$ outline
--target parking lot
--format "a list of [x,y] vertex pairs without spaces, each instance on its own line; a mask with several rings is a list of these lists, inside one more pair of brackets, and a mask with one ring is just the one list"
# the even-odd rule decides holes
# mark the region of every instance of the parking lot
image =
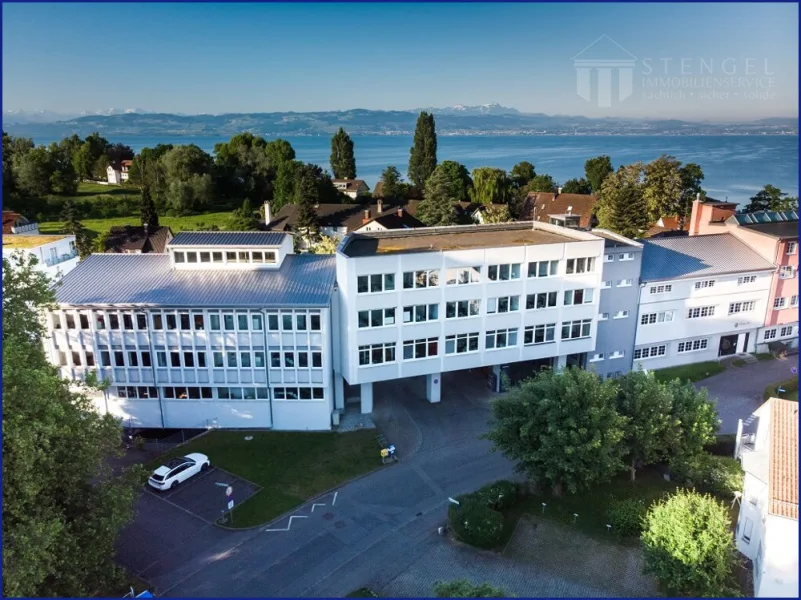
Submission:
[[[195,476],[171,490],[161,492],[147,486],[146,492],[198,517],[208,523],[215,523],[228,509],[228,504],[231,500],[237,505],[242,503],[259,491],[260,487],[215,466],[206,471]],[[225,494],[228,487],[232,488],[232,493],[230,497]]]

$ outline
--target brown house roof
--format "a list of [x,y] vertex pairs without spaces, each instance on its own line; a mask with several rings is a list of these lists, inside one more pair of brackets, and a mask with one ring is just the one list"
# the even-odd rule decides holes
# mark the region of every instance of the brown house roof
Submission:
[[777,398],[771,398],[770,437],[768,508],[769,514],[798,520],[798,488],[799,484],[798,441],[798,403]]
[[31,224],[29,220],[18,213],[13,211],[2,211],[2,218],[3,234],[13,234],[12,228],[19,225],[26,225]]
[[[316,208],[320,227],[336,228],[345,227],[348,232],[356,230],[364,224],[365,211],[369,210],[369,221],[377,220],[387,228],[418,227],[425,226],[404,208],[404,216],[398,220],[397,210],[404,205],[390,202],[382,203],[380,212],[377,203],[369,204],[319,204]],[[294,204],[289,204],[282,207],[265,228],[275,231],[292,231],[297,222],[298,206]]]
[[550,215],[563,215],[568,214],[579,215],[579,227],[586,228],[594,226],[594,218],[593,214],[597,200],[596,195],[586,194],[577,194],[546,192],[530,192],[525,199],[519,221],[535,221],[547,223],[550,221]]
[[359,179],[332,179],[333,184],[345,184],[345,191],[357,191],[361,189],[370,189],[363,180]]
[[168,242],[174,237],[170,228],[165,226],[159,227],[156,231],[146,234],[144,226],[126,226],[112,227],[106,243],[106,252],[115,253],[164,253]]

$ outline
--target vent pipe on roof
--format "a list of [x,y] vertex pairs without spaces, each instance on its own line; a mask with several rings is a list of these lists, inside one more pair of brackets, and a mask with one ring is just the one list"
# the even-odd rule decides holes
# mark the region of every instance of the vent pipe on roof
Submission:
[[270,203],[269,201],[265,201],[264,204],[264,214],[265,224],[269,224],[272,220],[271,212]]

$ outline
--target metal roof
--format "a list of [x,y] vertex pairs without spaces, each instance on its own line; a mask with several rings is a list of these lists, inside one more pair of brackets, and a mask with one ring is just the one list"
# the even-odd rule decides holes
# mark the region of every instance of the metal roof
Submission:
[[287,234],[282,232],[272,232],[251,231],[247,232],[179,232],[167,246],[171,248],[181,246],[189,247],[208,246],[249,246],[276,247],[281,245]]
[[741,225],[782,222],[787,221],[798,221],[798,213],[794,210],[788,211],[759,211],[752,213],[741,213],[733,215],[737,223]]
[[74,305],[106,305],[110,304],[194,307],[217,307],[240,306],[257,307],[278,306],[328,306],[335,283],[335,257],[331,255],[287,255],[279,269],[227,270],[187,270],[171,268],[169,256],[164,254],[93,254],[81,262],[61,280],[61,284],[55,288],[57,303]]
[[687,278],[696,278],[733,273],[773,270],[775,266],[734,236],[728,233],[695,236],[656,238],[645,240],[642,268],[642,280],[647,281],[654,281]]

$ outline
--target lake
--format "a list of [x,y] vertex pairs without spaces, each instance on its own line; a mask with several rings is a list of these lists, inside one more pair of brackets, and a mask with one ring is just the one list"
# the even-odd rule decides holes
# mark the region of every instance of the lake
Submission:
[[[534,164],[538,173],[548,173],[558,182],[584,175],[584,163],[588,158],[605,154],[610,156],[615,167],[640,160],[648,162],[663,154],[669,154],[684,162],[699,163],[705,172],[704,188],[711,197],[744,203],[766,184],[771,184],[794,196],[798,196],[799,154],[798,136],[731,136],[440,136],[438,140],[438,161],[452,160],[462,163],[470,170],[484,165],[510,170],[515,163],[526,160]],[[405,177],[412,138],[405,136],[353,136],[358,175],[373,188],[385,166],[395,165]],[[178,137],[112,136],[109,141],[127,144],[137,151],[161,143],[184,144],[194,143],[211,154],[215,144],[228,139],[220,137]],[[294,146],[298,159],[329,168],[330,137],[295,137],[287,136],[287,140]],[[52,141],[35,139],[36,143],[48,143]]]

